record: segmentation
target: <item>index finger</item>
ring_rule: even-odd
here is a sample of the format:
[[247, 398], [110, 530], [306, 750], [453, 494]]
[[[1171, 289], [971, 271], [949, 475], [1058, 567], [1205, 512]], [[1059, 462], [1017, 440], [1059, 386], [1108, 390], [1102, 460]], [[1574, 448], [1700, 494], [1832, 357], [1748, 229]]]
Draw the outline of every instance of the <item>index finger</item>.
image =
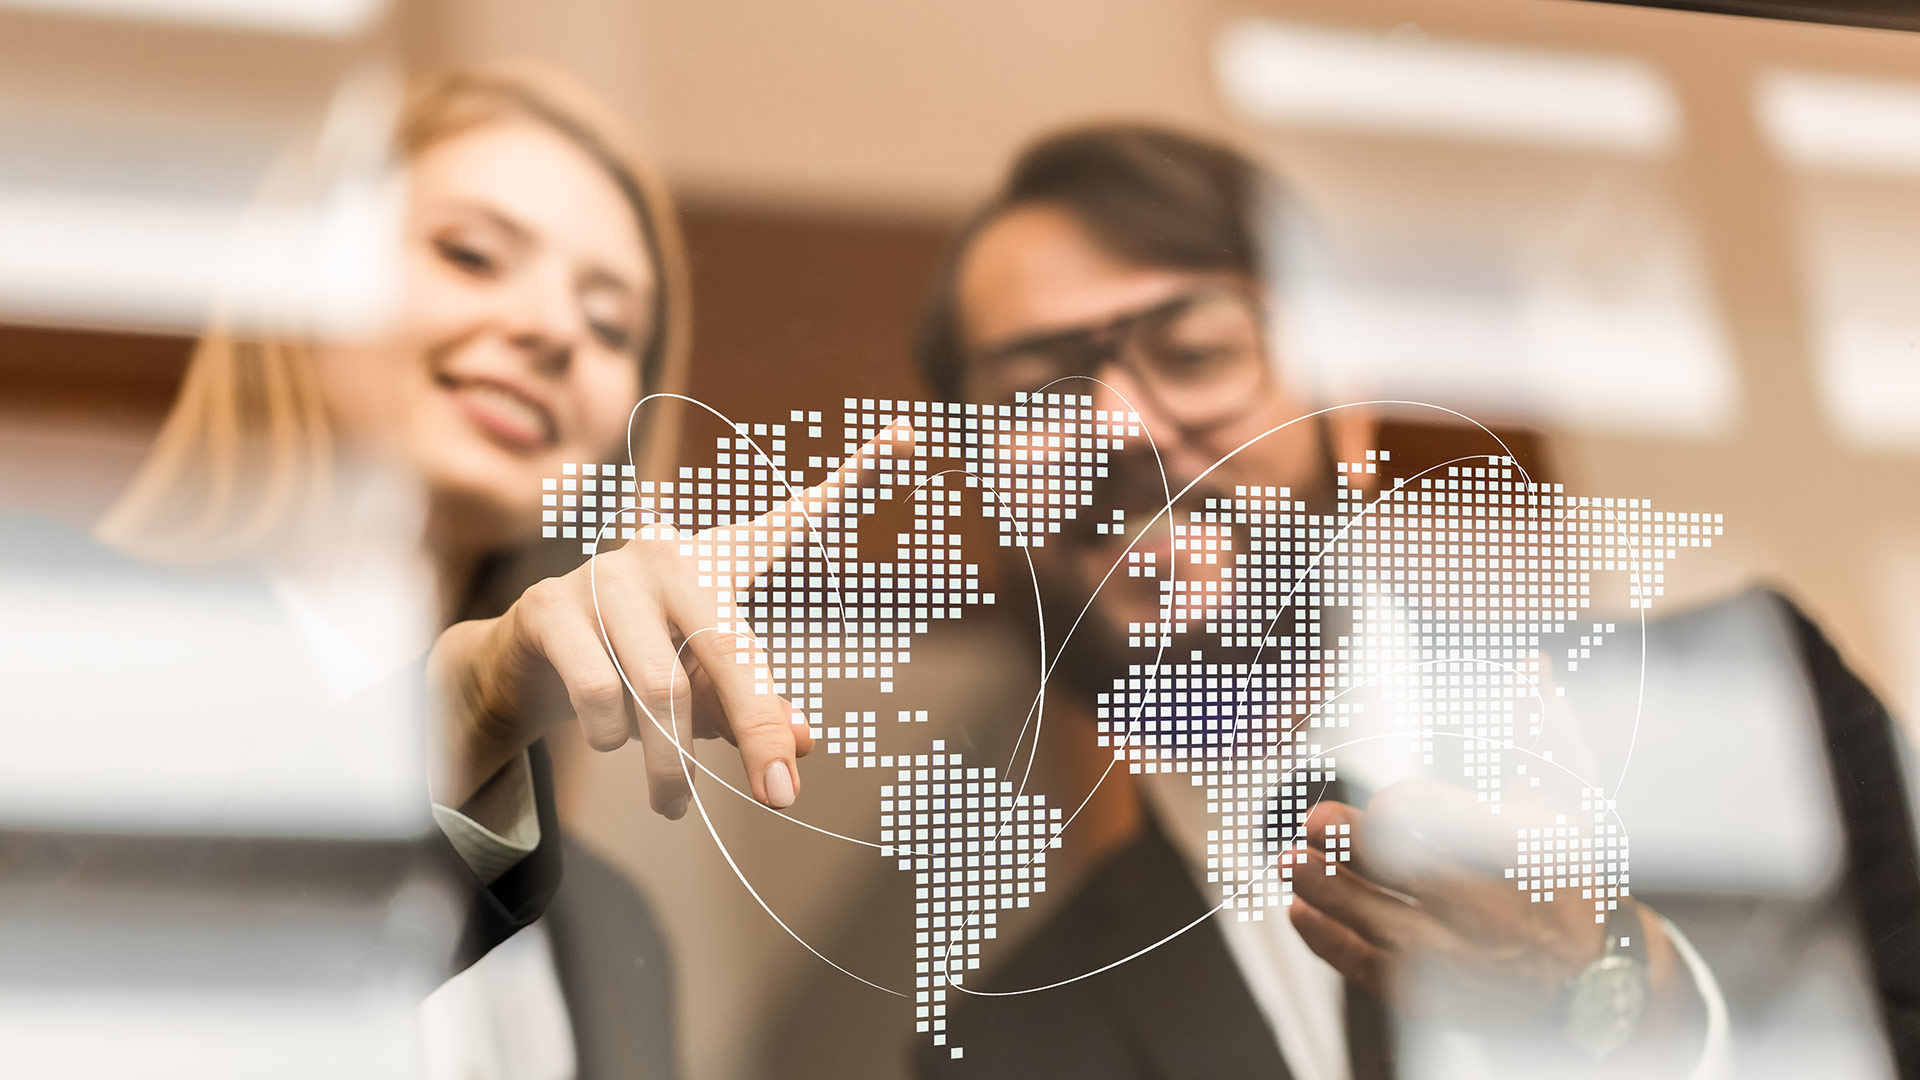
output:
[[668, 592], [667, 605], [688, 649], [711, 680], [725, 717], [723, 721], [740, 753], [755, 799], [775, 809], [784, 809], [795, 801], [799, 785], [796, 757], [810, 741], [802, 726], [795, 722], [791, 708], [770, 692], [768, 659], [751, 634], [721, 629], [718, 610], [712, 598], [699, 589], [683, 586]]

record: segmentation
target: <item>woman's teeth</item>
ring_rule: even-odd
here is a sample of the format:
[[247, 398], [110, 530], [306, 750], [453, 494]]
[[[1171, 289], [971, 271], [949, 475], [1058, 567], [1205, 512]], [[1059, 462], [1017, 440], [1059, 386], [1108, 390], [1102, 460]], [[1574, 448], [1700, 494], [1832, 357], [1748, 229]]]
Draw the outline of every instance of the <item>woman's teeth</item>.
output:
[[503, 422], [524, 430], [529, 439], [544, 439], [547, 433], [548, 423], [543, 411], [513, 393], [487, 383], [471, 383], [462, 388], [464, 392]]

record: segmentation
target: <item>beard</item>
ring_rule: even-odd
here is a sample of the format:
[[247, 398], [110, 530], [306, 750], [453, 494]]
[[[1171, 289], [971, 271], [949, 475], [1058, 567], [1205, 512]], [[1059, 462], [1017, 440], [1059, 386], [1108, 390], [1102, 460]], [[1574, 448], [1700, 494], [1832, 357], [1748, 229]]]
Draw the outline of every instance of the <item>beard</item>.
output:
[[[1201, 623], [1190, 622], [1163, 635], [1171, 638], [1165, 649], [1138, 646], [1158, 639], [1140, 636], [1139, 624], [1164, 622], [1163, 584], [1171, 579], [1195, 581], [1222, 578], [1235, 559], [1231, 551], [1219, 551], [1217, 564], [1193, 564], [1189, 552], [1173, 548], [1173, 525], [1188, 525], [1190, 513], [1206, 511], [1209, 501], [1232, 498], [1235, 486], [1272, 482], [1230, 463], [1201, 479], [1169, 470], [1163, 478], [1159, 458], [1145, 445], [1133, 444], [1111, 456], [1108, 476], [1095, 483], [1092, 503], [1038, 548], [1028, 550], [1049, 654], [1058, 654], [1051, 682], [1078, 695], [1106, 692], [1131, 664], [1186, 662], [1196, 650], [1206, 658], [1240, 657], [1251, 650], [1225, 648]], [[1320, 512], [1332, 487], [1326, 470], [1315, 473], [1314, 489], [1293, 494]], [[1009, 581], [1025, 581], [1030, 573], [1024, 559], [1013, 556], [1007, 568]], [[1150, 556], [1155, 576], [1129, 576], [1129, 568], [1145, 569]], [[1290, 613], [1274, 629], [1275, 634], [1291, 632]], [[1124, 529], [1113, 529], [1116, 509], [1122, 513]], [[1230, 545], [1240, 552], [1248, 549], [1239, 537]], [[1168, 511], [1169, 496], [1178, 497]]]

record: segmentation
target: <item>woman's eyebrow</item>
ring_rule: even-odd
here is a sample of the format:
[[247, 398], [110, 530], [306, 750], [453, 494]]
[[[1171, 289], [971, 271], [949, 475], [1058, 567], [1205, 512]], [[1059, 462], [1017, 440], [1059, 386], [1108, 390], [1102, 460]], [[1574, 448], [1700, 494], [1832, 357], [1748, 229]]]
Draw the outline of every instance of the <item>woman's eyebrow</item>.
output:
[[598, 263], [588, 262], [585, 267], [581, 283], [588, 286], [600, 286], [609, 287], [618, 291], [627, 299], [638, 297], [639, 291], [627, 277]]
[[484, 202], [454, 198], [441, 201], [441, 207], [464, 216], [478, 218], [503, 232], [516, 244], [530, 243], [534, 238], [534, 231], [513, 217]]

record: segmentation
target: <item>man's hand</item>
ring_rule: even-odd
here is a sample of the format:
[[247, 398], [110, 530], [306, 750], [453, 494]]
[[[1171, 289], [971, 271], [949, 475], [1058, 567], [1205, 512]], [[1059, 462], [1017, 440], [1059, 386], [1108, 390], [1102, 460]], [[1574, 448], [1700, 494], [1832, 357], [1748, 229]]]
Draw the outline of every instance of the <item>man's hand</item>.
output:
[[[869, 443], [826, 480], [754, 520], [683, 536], [668, 525], [641, 521], [638, 536], [566, 575], [536, 583], [500, 618], [459, 623], [442, 633], [429, 658], [428, 677], [439, 708], [433, 797], [443, 805], [460, 806], [507, 762], [543, 735], [552, 718], [570, 707], [591, 747], [607, 752], [638, 736], [646, 752], [651, 807], [673, 819], [687, 811], [689, 773], [679, 757], [694, 737], [724, 737], [738, 747], [754, 798], [777, 810], [793, 804], [800, 788], [796, 759], [811, 750], [812, 736], [788, 703], [767, 691], [767, 658], [751, 635], [718, 630], [721, 620], [739, 618], [719, 598], [719, 588], [748, 585], [778, 560], [818, 540], [808, 522], [818, 522], [872, 478], [881, 456], [902, 452], [912, 443], [911, 428], [900, 422]], [[738, 553], [733, 572], [699, 571], [699, 558], [686, 552], [723, 543]]]
[[[1595, 921], [1595, 904], [1577, 889], [1562, 890], [1552, 901], [1534, 902], [1501, 872], [1511, 855], [1518, 818], [1494, 818], [1466, 792], [1430, 782], [1410, 781], [1381, 791], [1364, 811], [1339, 803], [1320, 803], [1307, 819], [1306, 835], [1313, 848], [1295, 874], [1291, 920], [1309, 946], [1339, 972], [1404, 1011], [1470, 1027], [1491, 1021], [1551, 1032], [1559, 1029], [1559, 1009], [1566, 983], [1604, 952], [1604, 928]], [[1683, 969], [1657, 917], [1643, 908], [1640, 912], [1654, 1002], [1690, 995]], [[1329, 833], [1350, 839], [1353, 856], [1329, 877], [1324, 850]]]

